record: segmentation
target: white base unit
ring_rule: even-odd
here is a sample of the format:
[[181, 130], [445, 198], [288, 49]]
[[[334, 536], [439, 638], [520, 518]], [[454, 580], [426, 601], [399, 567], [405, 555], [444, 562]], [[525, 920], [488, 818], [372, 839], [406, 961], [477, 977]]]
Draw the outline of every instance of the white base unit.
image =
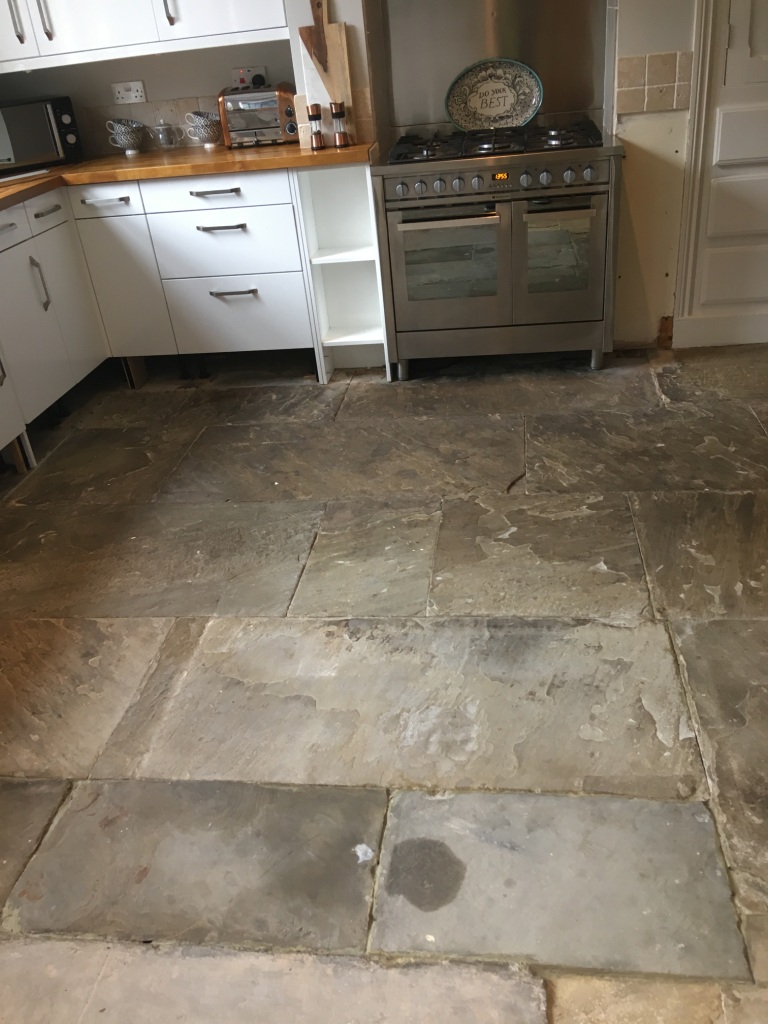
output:
[[7, 361], [1, 348], [0, 350], [0, 449], [4, 448], [16, 438], [24, 429], [24, 418], [11, 380], [8, 373]]
[[303, 276], [300, 272], [290, 273], [182, 279], [165, 281], [164, 286], [179, 351], [183, 353], [199, 353], [306, 348], [314, 347]]

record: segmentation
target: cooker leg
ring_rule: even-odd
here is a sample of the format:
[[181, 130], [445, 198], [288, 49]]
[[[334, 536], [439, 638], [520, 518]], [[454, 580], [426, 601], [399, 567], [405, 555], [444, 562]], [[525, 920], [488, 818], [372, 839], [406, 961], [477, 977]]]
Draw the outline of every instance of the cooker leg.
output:
[[593, 349], [591, 357], [591, 368], [593, 371], [602, 370], [604, 358], [602, 349]]
[[410, 375], [409, 370], [410, 361], [406, 359], [400, 359], [397, 364], [398, 368], [397, 373], [398, 381], [407, 381]]

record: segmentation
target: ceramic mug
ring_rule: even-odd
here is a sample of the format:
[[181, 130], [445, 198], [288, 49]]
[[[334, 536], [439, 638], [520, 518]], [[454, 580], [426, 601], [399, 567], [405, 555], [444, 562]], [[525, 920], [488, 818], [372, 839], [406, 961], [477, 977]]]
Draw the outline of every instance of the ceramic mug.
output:
[[187, 114], [185, 118], [191, 127], [187, 128], [187, 134], [191, 139], [202, 142], [206, 147], [211, 148], [221, 140], [221, 122], [218, 115], [195, 111]]
[[114, 147], [128, 150], [139, 149], [144, 137], [145, 126], [140, 122], [129, 119], [116, 119], [106, 121], [106, 127], [111, 133], [109, 141]]

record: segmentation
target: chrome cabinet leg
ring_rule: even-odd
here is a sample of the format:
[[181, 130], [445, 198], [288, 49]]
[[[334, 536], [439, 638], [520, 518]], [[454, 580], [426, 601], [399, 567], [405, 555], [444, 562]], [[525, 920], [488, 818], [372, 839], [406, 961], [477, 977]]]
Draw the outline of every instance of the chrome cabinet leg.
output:
[[602, 349], [593, 349], [591, 356], [591, 369], [595, 371], [603, 369], [604, 357]]
[[410, 361], [406, 359], [399, 359], [397, 366], [397, 377], [398, 381], [407, 381], [410, 375], [409, 371]]

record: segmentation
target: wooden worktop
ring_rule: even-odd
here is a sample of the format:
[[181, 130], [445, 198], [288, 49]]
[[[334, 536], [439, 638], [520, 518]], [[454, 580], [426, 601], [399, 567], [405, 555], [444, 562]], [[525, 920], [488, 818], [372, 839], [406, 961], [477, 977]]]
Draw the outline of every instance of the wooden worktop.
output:
[[347, 147], [343, 150], [327, 149], [317, 153], [302, 149], [297, 145], [266, 146], [249, 149], [230, 150], [222, 147], [207, 151], [202, 147], [187, 147], [169, 151], [149, 151], [130, 158], [121, 155], [114, 155], [59, 167], [45, 175], [0, 186], [0, 210], [45, 193], [63, 185], [77, 185], [191, 176], [232, 172], [283, 169], [300, 169], [368, 163], [375, 159], [375, 147], [366, 144]]

